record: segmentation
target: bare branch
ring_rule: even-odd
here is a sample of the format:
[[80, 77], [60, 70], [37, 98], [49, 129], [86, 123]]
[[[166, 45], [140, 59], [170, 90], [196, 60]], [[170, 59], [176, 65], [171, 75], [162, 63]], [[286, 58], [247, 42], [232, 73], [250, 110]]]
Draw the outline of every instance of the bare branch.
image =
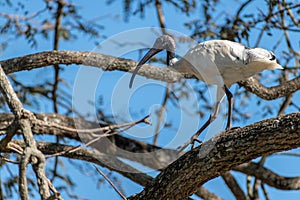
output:
[[203, 199], [206, 200], [222, 200], [222, 198], [213, 193], [209, 191], [205, 188], [203, 187], [201, 187], [194, 193]]
[[[57, 152], [63, 152], [63, 151], [67, 152], [62, 155], [64, 157], [81, 160], [93, 163], [117, 172], [139, 184], [145, 186], [152, 181], [152, 177], [151, 177], [132, 167], [119, 160], [115, 155], [105, 154], [93, 149], [88, 149], [81, 147], [75, 151], [71, 152], [70, 150], [74, 149], [74, 146], [65, 145], [61, 144], [46, 142], [37, 142], [37, 148], [44, 154], [53, 154]], [[19, 140], [13, 140], [8, 144], [16, 144], [22, 146], [20, 147], [25, 147], [24, 142]], [[11, 152], [10, 148], [6, 148], [4, 152]]]
[[281, 176], [262, 166], [259, 166], [259, 164], [252, 162], [248, 162], [250, 163], [245, 163], [240, 165], [233, 168], [236, 171], [238, 171], [255, 177], [261, 180], [262, 182], [267, 184], [278, 189], [285, 190], [299, 190], [300, 188], [300, 177], [285, 177]]
[[269, 200], [270, 199], [266, 189], [263, 183], [261, 183], [261, 187], [264, 194], [266, 200]]
[[[137, 162], [154, 169], [159, 169], [164, 167], [179, 157], [182, 153], [172, 149], [163, 149], [154, 145], [151, 145], [147, 143], [118, 135], [112, 135], [110, 137], [112, 145], [116, 145], [116, 146], [124, 151], [111, 152], [112, 150], [108, 148], [103, 150], [107, 154], [113, 153], [118, 156]], [[63, 129], [58, 128], [54, 126], [45, 126], [45, 124], [56, 124], [59, 122], [61, 126], [66, 127], [70, 127], [75, 129], [75, 124], [77, 124], [77, 127], [83, 127], [86, 129], [98, 129], [94, 127], [99, 127], [99, 123], [90, 122], [80, 118], [74, 118], [68, 117], [64, 115], [54, 114], [35, 114], [35, 116], [38, 121], [42, 121], [42, 123], [38, 123], [33, 120], [32, 119], [32, 123], [36, 125], [33, 128], [33, 134], [47, 134], [59, 136], [76, 140], [76, 141], [83, 142], [77, 132], [70, 131]], [[13, 115], [9, 114], [0, 114], [0, 126], [5, 125], [9, 123], [13, 120]], [[53, 156], [57, 156], [61, 155], [66, 152], [60, 151], [56, 151]], [[126, 152], [134, 152], [138, 154], [131, 155]], [[5, 134], [5, 130], [0, 131], [0, 135]], [[78, 147], [74, 147], [74, 149], [69, 149], [66, 151], [71, 151]], [[138, 153], [144, 153], [141, 157]]]
[[113, 183], [100, 169], [94, 164], [93, 165], [99, 174], [105, 178], [113, 188], [119, 195], [123, 200], [127, 200], [127, 199], [117, 188]]
[[221, 175], [223, 179], [234, 195], [236, 199], [242, 200], [246, 200], [247, 198], [237, 182], [233, 176], [228, 170], [227, 172], [226, 172]]
[[[118, 129], [126, 127], [131, 127], [140, 123], [142, 123], [151, 124], [149, 120], [149, 115], [147, 115], [147, 116], [139, 120], [131, 122], [129, 122], [121, 124], [108, 125], [108, 126], [98, 128], [86, 129], [80, 129], [72, 128], [64, 126], [54, 123], [44, 123], [44, 121], [39, 121], [35, 124], [37, 125], [49, 127], [54, 127], [63, 130], [71, 132], [83, 133], [100, 132], [109, 131], [113, 131], [114, 129]], [[112, 135], [110, 134], [104, 134], [100, 136], [98, 137], [107, 137]], [[34, 121], [33, 123], [35, 123]]]
[[266, 87], [259, 83], [257, 79], [256, 79], [252, 77], [238, 83], [242, 86], [246, 88], [245, 89], [255, 94], [261, 98], [267, 100], [271, 100], [286, 96], [300, 89], [300, 77], [295, 78], [291, 80], [285, 82], [277, 86], [270, 87]]

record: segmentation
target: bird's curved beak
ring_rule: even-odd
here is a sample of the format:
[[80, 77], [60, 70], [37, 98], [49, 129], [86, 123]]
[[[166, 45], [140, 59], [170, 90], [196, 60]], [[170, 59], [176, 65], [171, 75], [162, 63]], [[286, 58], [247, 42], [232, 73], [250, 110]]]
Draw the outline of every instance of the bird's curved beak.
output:
[[273, 67], [273, 69], [284, 69], [281, 65], [276, 63]]
[[164, 49], [159, 49], [151, 48], [146, 54], [140, 61], [133, 72], [132, 75], [131, 80], [130, 78], [129, 88], [132, 88], [132, 85], [135, 77], [138, 71], [142, 66], [144, 64], [152, 57], [156, 54], [163, 50]]

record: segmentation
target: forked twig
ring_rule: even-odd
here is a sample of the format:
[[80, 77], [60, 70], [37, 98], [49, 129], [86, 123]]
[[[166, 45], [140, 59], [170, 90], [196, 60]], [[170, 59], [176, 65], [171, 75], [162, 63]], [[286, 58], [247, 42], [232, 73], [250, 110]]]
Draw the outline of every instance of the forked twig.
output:
[[[91, 145], [92, 144], [100, 139], [104, 137], [107, 137], [119, 134], [122, 132], [123, 132], [140, 123], [152, 124], [151, 123], [149, 120], [149, 116], [151, 115], [147, 115], [147, 116], [139, 120], [122, 124], [120, 124], [109, 126], [112, 127], [127, 127], [123, 129], [115, 132], [110, 133], [111, 129], [109, 129], [104, 133], [100, 135], [99, 135], [95, 138], [92, 139], [86, 143], [84, 144], [87, 146]], [[67, 153], [71, 153], [77, 151], [77, 150], [82, 147], [79, 145], [64, 151], [58, 152], [54, 154], [45, 156], [47, 158], [63, 155]], [[90, 130], [90, 132], [94, 132], [92, 131], [96, 129], [87, 129], [85, 130]], [[67, 128], [69, 127], [64, 127]], [[105, 128], [107, 127], [102, 127]]]
[[72, 132], [83, 133], [97, 132], [104, 131], [111, 131], [111, 130], [125, 127], [129, 126], [133, 127], [132, 126], [140, 123], [144, 123], [152, 125], [151, 124], [150, 120], [149, 122], [149, 116], [151, 115], [147, 115], [147, 116], [137, 121], [129, 122], [121, 124], [116, 124], [103, 127], [98, 128], [86, 129], [80, 129], [72, 128], [64, 126], [58, 125], [60, 124], [52, 123], [48, 124], [41, 120], [38, 121], [42, 124], [38, 124], [41, 125], [54, 127], [59, 129], [68, 131]]

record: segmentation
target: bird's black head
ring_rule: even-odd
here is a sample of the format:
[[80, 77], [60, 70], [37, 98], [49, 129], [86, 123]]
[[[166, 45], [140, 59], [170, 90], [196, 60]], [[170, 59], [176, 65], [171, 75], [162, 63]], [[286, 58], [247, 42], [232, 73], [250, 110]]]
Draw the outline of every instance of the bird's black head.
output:
[[131, 89], [133, 82], [133, 81], [138, 71], [142, 66], [144, 64], [152, 57], [156, 54], [163, 50], [166, 50], [167, 52], [167, 59], [166, 57], [167, 65], [171, 64], [170, 63], [170, 60], [174, 58], [175, 56], [176, 44], [174, 40], [171, 36], [167, 35], [163, 35], [156, 39], [156, 40], [153, 46], [145, 55], [140, 61], [136, 67], [132, 75], [129, 86]]
[[284, 68], [280, 65], [273, 52], [260, 48], [251, 48], [253, 49], [249, 49], [247, 55], [247, 62], [248, 64], [252, 64], [253, 66], [257, 66], [257, 69], [263, 70], [267, 69], [271, 70], [278, 69], [282, 69]]

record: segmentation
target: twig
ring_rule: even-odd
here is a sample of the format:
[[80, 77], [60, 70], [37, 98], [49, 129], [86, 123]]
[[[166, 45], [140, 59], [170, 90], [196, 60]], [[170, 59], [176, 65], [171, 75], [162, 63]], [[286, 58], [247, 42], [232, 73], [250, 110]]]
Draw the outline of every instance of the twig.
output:
[[[261, 180], [259, 178], [255, 177], [252, 190], [253, 191], [253, 195], [252, 198], [257, 199], [259, 199], [259, 192], [258, 194], [259, 185], [261, 184]], [[262, 168], [267, 158], [267, 156], [262, 156], [259, 162], [258, 163], [259, 168]]]
[[63, 151], [58, 152], [50, 155], [46, 155], [45, 158], [47, 159], [48, 158], [55, 157], [63, 155], [67, 153], [69, 153], [73, 152], [81, 147], [82, 146], [79, 145], [75, 146], [69, 149], [67, 149]]
[[284, 152], [280, 152], [273, 155], [281, 155], [294, 156], [300, 157], [300, 153]]
[[[57, 7], [55, 15], [54, 37], [53, 42], [53, 50], [58, 50], [59, 40], [60, 36], [61, 22], [64, 14], [63, 9], [66, 4], [64, 1], [65, 0], [58, 0], [56, 1]], [[54, 113], [58, 113], [58, 105], [57, 94], [58, 86], [60, 79], [60, 68], [59, 64], [55, 64], [53, 65], [54, 73], [54, 81], [51, 93], [52, 94], [51, 98], [53, 103], [53, 107]], [[60, 158], [56, 157], [55, 158], [55, 159], [53, 171], [53, 175], [51, 179], [52, 183], [56, 177], [59, 160], [58, 159]], [[56, 143], [59, 143], [60, 137], [58, 136], [56, 136]]]
[[127, 200], [127, 199], [117, 188], [113, 183], [100, 169], [94, 164], [93, 165], [99, 174], [102, 175], [113, 188], [119, 195], [123, 200]]
[[45, 122], [41, 120], [37, 120], [36, 124], [50, 127], [54, 127], [59, 129], [68, 131], [73, 132], [82, 133], [99, 132], [106, 131], [110, 131], [114, 129], [123, 128], [123, 127], [132, 126], [142, 122], [151, 125], [151, 123], [149, 120], [149, 115], [147, 115], [147, 116], [139, 120], [122, 124], [119, 124], [111, 125], [103, 127], [90, 129], [79, 129], [62, 126], [58, 124], [54, 123], [45, 123]]
[[254, 181], [252, 188], [253, 194], [252, 198], [255, 199], [259, 199], [259, 193], [258, 192], [259, 186], [261, 182], [259, 179], [255, 178]]
[[19, 169], [19, 192], [22, 200], [27, 200], [29, 199], [28, 194], [28, 188], [26, 175], [26, 171], [27, 165], [29, 162], [30, 154], [26, 152], [30, 149], [26, 148], [20, 162]]
[[10, 149], [16, 153], [19, 153], [17, 154], [22, 155], [24, 152], [22, 147], [14, 143], [10, 143], [12, 142], [8, 143], [8, 149]]
[[[270, 6], [269, 7], [268, 14], [265, 18], [265, 21], [266, 23], [261, 30], [257, 38], [257, 40], [254, 46], [257, 47], [259, 45], [264, 33], [268, 28], [269, 23], [270, 25], [270, 21], [272, 14], [272, 13], [274, 9], [274, 7]], [[261, 12], [263, 16], [263, 12], [261, 10]]]
[[162, 31], [163, 34], [167, 34], [166, 33], [165, 27], [166, 29], [164, 15], [162, 10], [162, 6], [160, 0], [155, 0], [155, 4], [157, 15], [159, 21], [160, 27]]
[[261, 187], [264, 194], [266, 200], [269, 200], [270, 199], [268, 194], [266, 188], [265, 188], [263, 183], [261, 183]]
[[[135, 125], [143, 122], [145, 123], [149, 123], [148, 119], [149, 115], [147, 115], [147, 116], [140, 120], [134, 122], [130, 122], [126, 124], [131, 124], [129, 126], [119, 131], [118, 131], [111, 133], [110, 134], [110, 130], [109, 130], [103, 134], [100, 135], [86, 143], [85, 145], [88, 146], [92, 144], [100, 139], [104, 137], [108, 137], [114, 135], [120, 134], [120, 133], [125, 131], [129, 129]], [[76, 150], [71, 150], [71, 152], [73, 152]]]
[[12, 160], [11, 160], [0, 155], [0, 160], [4, 160], [3, 161], [15, 164], [20, 164], [20, 162]]
[[[58, 50], [59, 39], [60, 35], [60, 28], [63, 15], [63, 7], [67, 4], [63, 1], [65, 0], [58, 0], [57, 3], [56, 17], [54, 31], [54, 35], [53, 50]], [[59, 64], [55, 64], [53, 65], [54, 71], [54, 80], [52, 92], [53, 108], [55, 113], [58, 113], [57, 96], [57, 92], [59, 81], [59, 76], [60, 68]]]
[[[99, 140], [104, 137], [107, 137], [119, 134], [129, 129], [135, 125], [141, 123], [143, 123], [150, 124], [149, 117], [149, 115], [147, 115], [147, 116], [139, 120], [133, 122], [129, 122], [124, 124], [116, 125], [112, 125], [116, 127], [121, 127], [125, 125], [129, 127], [127, 127], [119, 131], [114, 132], [110, 133], [111, 130], [110, 129], [105, 132], [104, 134], [98, 135], [97, 134], [96, 138], [92, 139], [86, 143], [84, 144], [87, 146], [88, 146]], [[82, 147], [79, 145], [73, 148], [63, 151], [50, 155], [46, 156], [46, 158], [50, 158], [51, 157], [63, 155], [67, 153], [71, 153], [77, 151], [77, 150]], [[93, 129], [87, 129], [83, 131], [90, 130], [95, 130]], [[66, 128], [68, 128], [67, 126]]]
[[60, 194], [53, 185], [51, 181], [47, 178], [48, 183], [49, 187], [54, 194], [49, 197], [49, 200], [53, 199], [54, 200], [63, 200], [63, 199], [60, 195]]
[[283, 0], [283, 3], [285, 8], [288, 12], [288, 14], [292, 21], [296, 26], [300, 27], [300, 24], [298, 19], [294, 17], [294, 16], [291, 10], [287, 5], [285, 1], [286, 0]]
[[157, 141], [159, 133], [160, 127], [161, 122], [162, 118], [163, 115], [166, 110], [166, 105], [168, 100], [170, 96], [170, 89], [171, 83], [168, 83], [165, 90], [165, 95], [160, 109], [158, 115], [157, 124], [155, 130], [155, 132], [153, 140], [153, 145], [157, 145]]
[[[294, 48], [293, 48], [290, 40], [288, 31], [286, 29], [282, 30], [284, 31], [285, 38], [288, 49], [293, 53], [295, 57], [299, 57], [300, 55], [300, 53], [294, 50]], [[284, 12], [280, 13], [281, 21], [281, 25], [282, 27], [286, 27], [284, 13], [282, 13]], [[278, 10], [282, 10], [282, 4], [280, 3], [278, 3]]]
[[6, 137], [3, 138], [0, 142], [0, 151], [3, 147], [4, 149], [11, 140], [18, 129], [19, 128], [18, 124], [16, 120], [14, 120], [7, 128], [6, 133]]

